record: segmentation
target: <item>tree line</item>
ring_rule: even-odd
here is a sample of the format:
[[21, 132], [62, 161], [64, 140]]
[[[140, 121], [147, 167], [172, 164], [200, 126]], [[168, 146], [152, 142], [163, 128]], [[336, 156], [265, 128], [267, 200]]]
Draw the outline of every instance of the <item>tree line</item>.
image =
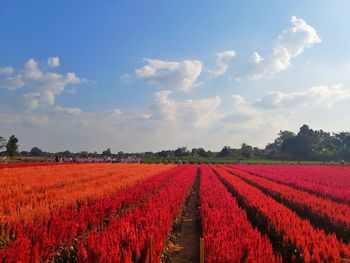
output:
[[2, 155], [7, 155], [11, 157], [19, 156], [34, 157], [53, 157], [57, 156], [68, 157], [99, 157], [103, 156], [114, 157], [121, 157], [134, 156], [149, 160], [159, 159], [164, 160], [191, 159], [191, 160], [202, 159], [250, 159], [293, 160], [298, 161], [337, 161], [341, 160], [350, 161], [350, 132], [344, 132], [332, 133], [321, 130], [313, 130], [308, 125], [304, 124], [297, 133], [291, 131], [285, 130], [279, 132], [277, 137], [272, 143], [268, 143], [264, 149], [252, 146], [246, 143], [242, 143], [240, 148], [232, 148], [229, 146], [224, 146], [221, 151], [215, 152], [201, 148], [195, 148], [189, 149], [186, 147], [179, 147], [174, 150], [162, 150], [157, 152], [125, 153], [121, 151], [114, 153], [109, 148], [100, 153], [94, 152], [83, 151], [76, 153], [66, 151], [53, 153], [44, 151], [37, 147], [33, 147], [29, 152], [25, 151], [19, 152], [18, 140], [15, 135], [10, 136], [8, 140], [0, 136], [0, 150], [6, 147], [6, 151], [0, 153]]
[[265, 153], [266, 157], [271, 159], [294, 160], [317, 160], [322, 161], [343, 160], [350, 161], [350, 132], [344, 132], [332, 133], [323, 131], [322, 129], [318, 130], [312, 130], [309, 126], [304, 124], [299, 130], [297, 134], [286, 130], [278, 132], [278, 136], [273, 143], [268, 144], [265, 149]]

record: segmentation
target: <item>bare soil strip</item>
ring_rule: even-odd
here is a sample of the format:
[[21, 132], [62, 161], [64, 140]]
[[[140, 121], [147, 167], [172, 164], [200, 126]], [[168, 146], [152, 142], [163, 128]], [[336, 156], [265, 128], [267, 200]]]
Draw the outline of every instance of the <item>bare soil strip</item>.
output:
[[198, 209], [199, 201], [199, 169], [198, 174], [196, 178], [192, 189], [183, 212], [182, 224], [179, 230], [175, 232], [168, 246], [169, 252], [169, 257], [167, 262], [178, 262], [180, 263], [199, 262], [199, 240], [201, 236], [201, 231], [200, 218]]

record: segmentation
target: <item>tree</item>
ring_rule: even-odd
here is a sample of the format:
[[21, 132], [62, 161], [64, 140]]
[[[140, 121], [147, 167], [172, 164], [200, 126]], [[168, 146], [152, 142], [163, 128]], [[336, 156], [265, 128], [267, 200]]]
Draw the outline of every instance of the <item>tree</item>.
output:
[[219, 157], [229, 157], [231, 154], [231, 148], [228, 146], [224, 146], [220, 152], [218, 153]]
[[112, 154], [111, 150], [110, 149], [109, 147], [108, 149], [102, 152], [102, 155], [105, 156], [111, 156]]
[[187, 148], [185, 147], [180, 147], [176, 149], [174, 153], [174, 156], [177, 157], [183, 157], [187, 155]]
[[37, 157], [42, 155], [43, 153], [43, 152], [40, 148], [36, 147], [33, 147], [30, 152], [30, 155], [33, 156], [37, 156]]
[[293, 138], [296, 136], [293, 132], [285, 130], [284, 131], [280, 130], [279, 134], [278, 132], [278, 137], [275, 139], [273, 143], [270, 143], [266, 145], [265, 152], [267, 157], [272, 159], [277, 158], [284, 157], [281, 155], [286, 155], [286, 153], [282, 151], [282, 145], [283, 143], [291, 138]]
[[247, 158], [252, 158], [254, 156], [254, 152], [253, 147], [245, 143], [244, 142], [241, 146], [241, 153], [242, 157]]
[[18, 140], [15, 135], [12, 135], [9, 139], [6, 145], [7, 154], [11, 157], [13, 157], [17, 155], [18, 155]]
[[195, 148], [194, 147], [191, 151], [191, 157], [198, 157], [198, 150]]
[[0, 150], [6, 146], [6, 139], [1, 136], [0, 137]]
[[198, 156], [201, 157], [206, 158], [210, 157], [210, 153], [211, 155], [210, 151], [206, 152], [203, 148], [198, 148], [197, 151]]
[[89, 156], [89, 152], [87, 151], [82, 151], [77, 155], [83, 158], [87, 158]]

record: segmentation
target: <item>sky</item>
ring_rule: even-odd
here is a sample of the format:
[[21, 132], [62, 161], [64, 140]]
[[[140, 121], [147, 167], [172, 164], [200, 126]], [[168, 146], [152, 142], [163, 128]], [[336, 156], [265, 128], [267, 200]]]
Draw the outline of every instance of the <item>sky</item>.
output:
[[211, 0], [143, 1], [82, 1], [54, 0], [50, 1], [0, 0], [0, 136], [8, 137], [14, 133], [19, 139], [21, 150], [29, 150], [35, 146], [47, 151], [100, 151], [110, 148], [112, 152], [123, 151], [130, 152], [155, 151], [180, 147], [202, 147], [216, 151], [224, 146], [239, 147], [242, 142], [261, 147], [272, 141], [280, 130], [291, 130], [295, 132], [305, 123], [313, 128], [336, 132], [349, 130], [350, 94], [350, 15], [350, 2], [345, 0], [323, 1], [316, 0], [304, 1], [253, 1]]

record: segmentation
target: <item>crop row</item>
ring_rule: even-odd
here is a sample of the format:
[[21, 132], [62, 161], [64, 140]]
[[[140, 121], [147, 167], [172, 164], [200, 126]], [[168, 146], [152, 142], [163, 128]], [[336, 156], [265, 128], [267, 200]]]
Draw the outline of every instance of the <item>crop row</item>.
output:
[[205, 256], [206, 262], [263, 262], [280, 262], [281, 258], [274, 255], [272, 246], [269, 240], [266, 236], [262, 236], [258, 230], [252, 226], [248, 220], [245, 212], [238, 206], [237, 202], [228, 191], [213, 172], [208, 165], [201, 165], [201, 169], [200, 191], [199, 189], [200, 199], [200, 206], [199, 210], [201, 215], [202, 229], [205, 247]]
[[238, 176], [249, 183], [275, 198], [277, 200], [282, 202], [296, 211], [304, 218], [307, 218], [317, 226], [336, 233], [340, 238], [346, 241], [350, 240], [350, 208], [348, 205], [342, 204], [325, 199], [316, 196], [300, 190], [259, 177], [238, 169], [230, 168], [228, 171]]
[[[81, 240], [77, 246], [78, 251], [77, 258], [78, 262], [149, 262], [150, 252], [154, 262], [159, 262], [161, 253], [164, 248], [165, 241], [170, 233], [173, 221], [177, 217], [193, 183], [197, 173], [197, 167], [193, 165], [188, 169], [177, 174], [175, 179], [173, 180], [156, 194], [149, 196], [148, 200], [138, 207], [134, 209], [129, 209], [119, 217], [115, 217], [111, 219], [109, 226], [99, 231], [93, 231], [88, 234], [86, 240]], [[150, 251], [148, 244], [149, 237], [152, 237], [152, 254]]]
[[118, 216], [126, 209], [136, 207], [146, 200], [149, 196], [158, 192], [180, 173], [189, 170], [190, 166], [184, 166], [171, 169], [147, 179], [140, 183], [132, 187], [117, 192], [112, 196], [107, 197], [91, 202], [84, 203], [79, 209], [71, 208], [64, 209], [57, 213], [53, 214], [48, 220], [45, 220], [41, 223], [30, 223], [9, 228], [7, 232], [3, 233], [3, 237], [9, 237], [15, 232], [16, 236], [14, 240], [4, 240], [11, 243], [5, 248], [0, 249], [0, 261], [22, 260], [24, 262], [39, 260], [48, 260], [56, 255], [60, 248], [66, 248], [75, 244], [77, 240], [84, 238], [88, 232], [100, 230], [108, 225], [111, 219]]
[[0, 201], [0, 224], [5, 223], [12, 225], [21, 222], [25, 223], [32, 222], [40, 222], [51, 214], [67, 207], [76, 207], [87, 201], [92, 201], [109, 195], [113, 195], [116, 191], [131, 186], [140, 181], [148, 178], [174, 166], [159, 165], [113, 164], [82, 164], [78, 165], [67, 165], [6, 169], [0, 170], [0, 186], [1, 190]]
[[342, 259], [350, 259], [350, 245], [345, 244], [337, 240], [336, 235], [326, 235], [323, 230], [317, 229], [313, 227], [308, 220], [303, 220], [294, 212], [272, 198], [264, 194], [258, 189], [250, 185], [239, 178], [218, 167], [212, 167], [216, 172], [233, 192], [240, 198], [246, 209], [254, 211], [257, 221], [261, 228], [269, 232], [270, 236], [276, 235], [278, 239], [282, 242], [280, 250], [282, 251], [283, 260], [301, 260], [305, 262], [338, 262]]
[[345, 203], [350, 204], [350, 167], [328, 166], [320, 166], [290, 165], [286, 166], [278, 165], [240, 165], [238, 166], [230, 166], [252, 173], [256, 175], [301, 189], [324, 198], [332, 199], [332, 200]]
[[17, 163], [0, 163], [0, 169], [11, 168], [20, 168], [29, 167], [46, 166], [50, 166], [59, 165], [68, 164], [70, 163], [66, 163], [50, 162], [19, 162]]

